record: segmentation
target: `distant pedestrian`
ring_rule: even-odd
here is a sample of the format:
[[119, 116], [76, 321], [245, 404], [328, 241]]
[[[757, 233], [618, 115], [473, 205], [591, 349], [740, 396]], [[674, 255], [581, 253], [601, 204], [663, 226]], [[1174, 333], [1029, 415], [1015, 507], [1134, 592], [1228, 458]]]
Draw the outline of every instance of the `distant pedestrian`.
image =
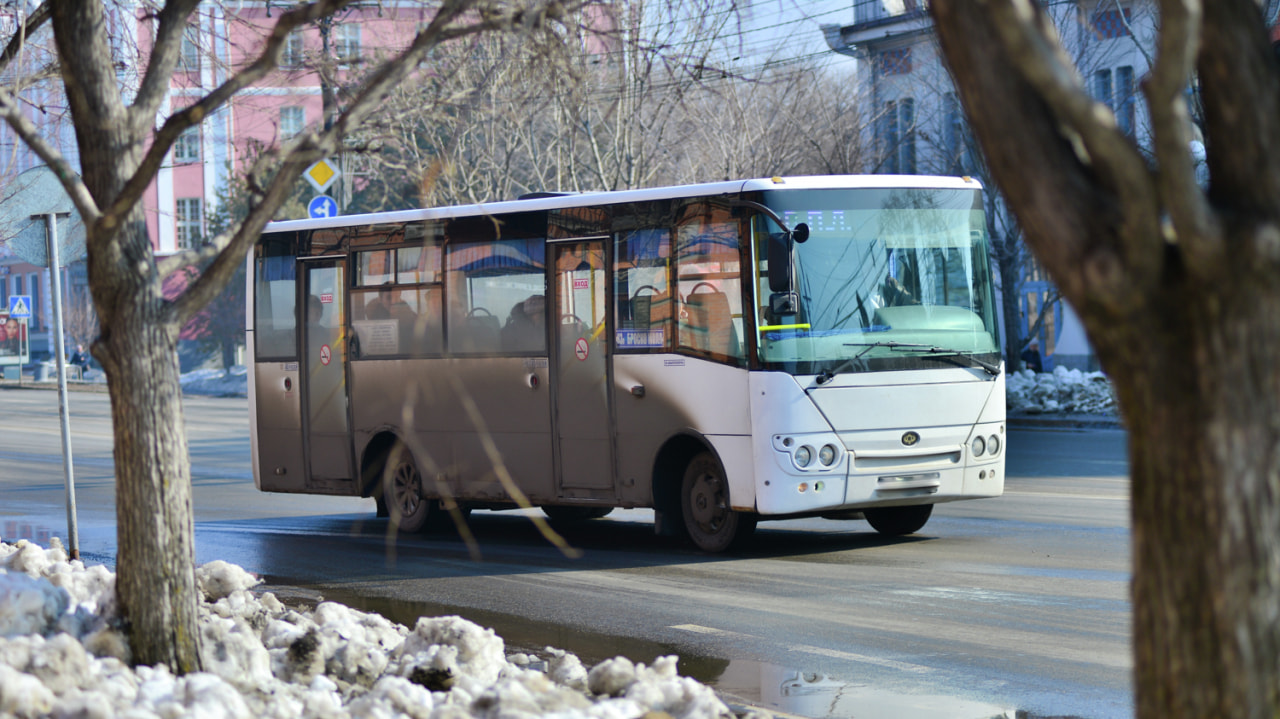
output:
[[81, 371], [88, 369], [89, 361], [89, 356], [82, 344], [77, 344], [76, 349], [69, 360], [69, 364], [80, 367]]
[[1021, 355], [1024, 368], [1037, 373], [1043, 372], [1043, 367], [1041, 355], [1040, 355], [1038, 342], [1033, 340]]

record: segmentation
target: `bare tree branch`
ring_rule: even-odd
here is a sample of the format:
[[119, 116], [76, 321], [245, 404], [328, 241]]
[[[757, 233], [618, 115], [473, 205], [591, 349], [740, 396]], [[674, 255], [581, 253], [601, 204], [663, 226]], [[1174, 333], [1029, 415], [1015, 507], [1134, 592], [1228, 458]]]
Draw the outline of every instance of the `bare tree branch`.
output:
[[51, 17], [50, 0], [45, 0], [29, 15], [24, 23], [13, 36], [0, 55], [0, 72], [4, 71], [8, 66], [23, 50], [26, 46], [27, 40], [43, 25], [48, 22]]
[[1187, 267], [1192, 270], [1213, 265], [1208, 260], [1220, 250], [1222, 235], [1203, 193], [1196, 183], [1194, 161], [1190, 152], [1192, 137], [1190, 116], [1183, 92], [1192, 74], [1200, 43], [1201, 6], [1199, 0], [1161, 0], [1162, 31], [1159, 41], [1157, 60], [1143, 86], [1152, 122], [1155, 154], [1159, 169], [1157, 180], [1162, 206], [1170, 217], [1173, 232], [1165, 234], [1167, 241], [1181, 245], [1187, 254]]
[[[251, 86], [277, 67], [287, 37], [296, 28], [332, 14], [355, 0], [322, 0], [284, 13], [280, 16], [258, 57], [249, 65], [189, 107], [170, 116], [155, 135], [139, 169], [122, 190], [106, 214], [116, 217], [126, 216], [138, 203], [178, 137], [187, 129], [198, 124], [237, 93]], [[139, 117], [153, 117], [155, 110], [150, 100], [144, 101], [141, 92], [138, 100], [131, 109]], [[172, 75], [172, 65], [165, 76]]]
[[993, 16], [995, 27], [1017, 68], [1055, 113], [1064, 118], [1080, 162], [1107, 176], [1114, 191], [1122, 195], [1145, 194], [1149, 184], [1149, 177], [1141, 156], [1118, 128], [1114, 115], [1106, 106], [1090, 97], [1084, 89], [1078, 73], [1054, 38], [1056, 34], [1046, 16], [1040, 14], [1029, 0], [981, 0]]
[[0, 90], [0, 118], [4, 119], [19, 137], [55, 174], [80, 214], [82, 219], [87, 225], [98, 220], [100, 213], [96, 202], [76, 172], [60, 151], [43, 137], [40, 130], [22, 111], [15, 98], [6, 91]]

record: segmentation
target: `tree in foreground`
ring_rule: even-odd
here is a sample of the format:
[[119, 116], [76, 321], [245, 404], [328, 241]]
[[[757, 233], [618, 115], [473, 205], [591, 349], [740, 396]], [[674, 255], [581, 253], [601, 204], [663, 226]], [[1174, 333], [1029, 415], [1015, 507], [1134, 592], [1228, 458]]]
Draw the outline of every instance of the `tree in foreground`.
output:
[[[1023, 0], [933, 0], [930, 11], [964, 105], [997, 183], [1025, 229], [1025, 238], [1079, 314], [1116, 391], [1129, 435], [1132, 490], [1135, 677], [1137, 712], [1140, 717], [1280, 717], [1280, 362], [1280, 71], [1256, 0], [1161, 0], [1158, 54], [1143, 87], [1153, 132], [1153, 152], [1145, 155], [1120, 129], [1110, 110], [1090, 98], [1039, 4]], [[1193, 126], [1185, 98], [1193, 77], [1199, 84], [1210, 181], [1206, 191], [1196, 184], [1192, 152]]]
[[[443, 0], [407, 46], [370, 71], [329, 125], [292, 138], [271, 160], [274, 171], [257, 185], [243, 221], [200, 248], [158, 261], [153, 256], [143, 217], [142, 197], [180, 134], [276, 69], [289, 33], [355, 5], [354, 0], [318, 0], [293, 4], [287, 12], [277, 9], [269, 35], [244, 66], [232, 69], [224, 82], [157, 123], [169, 83], [180, 61], [184, 31], [200, 0], [171, 0], [161, 3], [48, 0], [29, 14], [6, 46], [0, 61], [9, 70], [30, 40], [51, 26], [56, 66], [74, 129], [80, 167], [76, 168], [22, 111], [21, 82], [0, 87], [0, 117], [58, 176], [86, 225], [90, 290], [102, 328], [91, 350], [107, 374], [114, 426], [118, 531], [117, 594], [126, 621], [135, 664], [163, 664], [179, 674], [200, 669], [189, 458], [182, 412], [176, 346], [180, 329], [241, 269], [248, 246], [290, 193], [301, 170], [338, 149], [341, 138], [377, 108], [388, 92], [427, 61], [432, 48], [459, 37], [494, 30], [546, 31], [562, 26], [574, 4], [549, 0]], [[130, 98], [121, 89], [108, 34], [114, 18], [147, 10], [153, 41], [142, 63], [142, 76]], [[191, 267], [204, 268], [178, 295], [167, 300], [161, 290], [166, 277]]]

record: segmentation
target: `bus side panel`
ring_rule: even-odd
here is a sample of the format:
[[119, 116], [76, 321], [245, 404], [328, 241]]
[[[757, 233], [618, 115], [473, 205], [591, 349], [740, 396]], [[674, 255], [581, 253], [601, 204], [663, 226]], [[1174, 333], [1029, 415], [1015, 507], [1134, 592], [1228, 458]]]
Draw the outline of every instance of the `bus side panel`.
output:
[[277, 492], [308, 492], [304, 466], [298, 363], [261, 362], [254, 365], [253, 384], [256, 431], [256, 456], [255, 477], [259, 490]]
[[[464, 499], [504, 501], [509, 498], [489, 453], [491, 447], [518, 487], [535, 502], [554, 497], [551, 464], [550, 403], [545, 360], [476, 357], [405, 360], [371, 360], [352, 362], [352, 404], [356, 445], [361, 451], [378, 432], [390, 430], [403, 437], [412, 432], [425, 456], [416, 457], [427, 479], [425, 489], [433, 494], [434, 471], [443, 474], [454, 496]], [[483, 421], [475, 423], [468, 405], [473, 405]], [[535, 388], [530, 386], [530, 375], [539, 376]], [[403, 425], [407, 418], [413, 426]]]
[[621, 504], [652, 506], [652, 478], [656, 457], [663, 444], [677, 434], [692, 433], [706, 437], [720, 456], [728, 474], [731, 502], [735, 508], [749, 509], [755, 503], [754, 480], [749, 449], [750, 419], [747, 371], [685, 356], [650, 354], [616, 354], [614, 358], [614, 381], [618, 471]]

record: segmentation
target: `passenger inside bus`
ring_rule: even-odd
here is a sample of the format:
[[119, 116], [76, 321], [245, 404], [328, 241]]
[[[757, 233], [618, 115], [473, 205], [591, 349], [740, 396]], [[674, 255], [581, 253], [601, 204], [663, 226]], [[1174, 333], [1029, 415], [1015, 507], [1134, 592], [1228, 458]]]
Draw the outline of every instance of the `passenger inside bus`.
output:
[[545, 347], [545, 297], [541, 295], [533, 295], [523, 301], [516, 303], [512, 308], [506, 323], [501, 332], [503, 351], [543, 351]]

